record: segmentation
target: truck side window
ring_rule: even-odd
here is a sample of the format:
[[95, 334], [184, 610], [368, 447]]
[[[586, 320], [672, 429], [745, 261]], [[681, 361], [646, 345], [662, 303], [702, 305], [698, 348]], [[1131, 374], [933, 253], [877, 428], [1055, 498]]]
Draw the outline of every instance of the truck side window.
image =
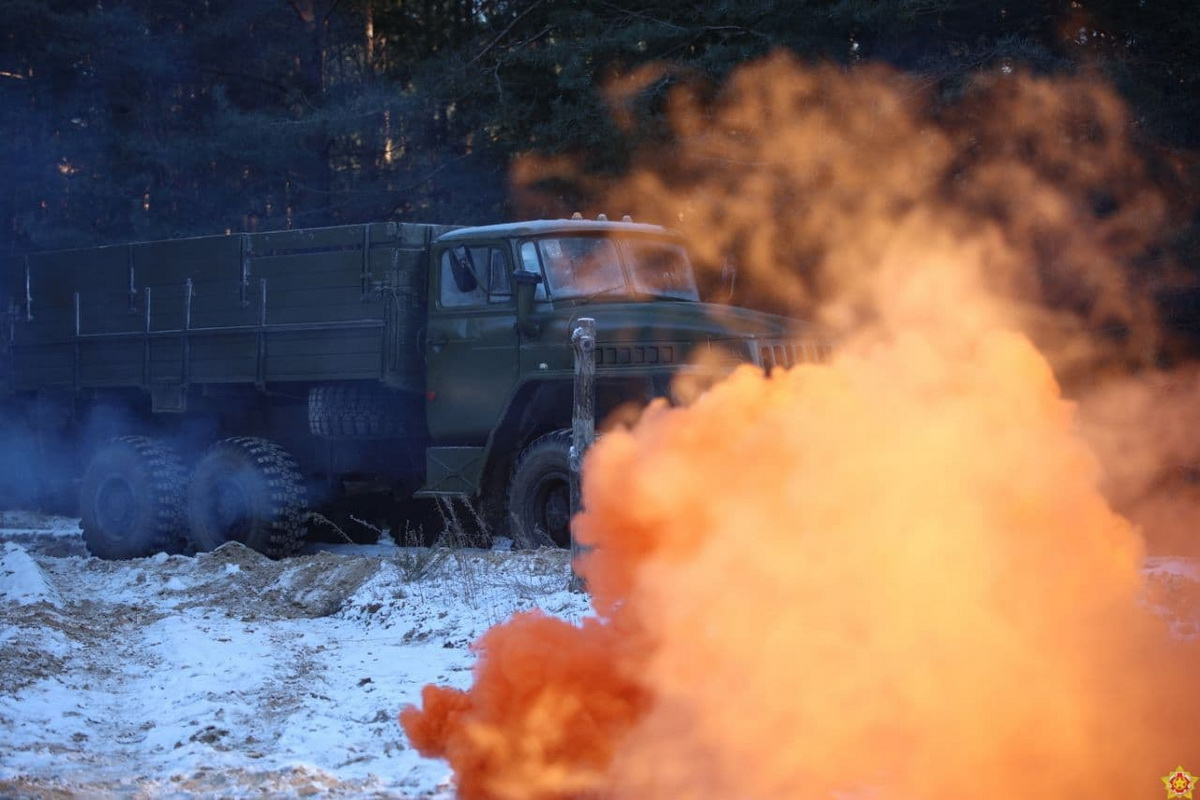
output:
[[469, 264], [474, 271], [477, 285], [470, 291], [465, 292], [459, 289], [452, 272], [451, 255], [449, 250], [443, 252], [440, 263], [440, 302], [443, 307], [465, 307], [508, 302], [511, 297], [510, 280], [507, 255], [502, 247], [483, 245], [469, 248]]
[[489, 270], [488, 282], [489, 294], [489, 301], [493, 303], [501, 303], [509, 301], [511, 297], [510, 278], [510, 270], [508, 266], [508, 259], [504, 250], [499, 247], [491, 247], [488, 258]]
[[[521, 244], [520, 251], [522, 263], [522, 268], [526, 271], [541, 275], [542, 271], [537, 253], [537, 249], [536, 244], [532, 241], [526, 241]], [[537, 284], [535, 292], [535, 300], [547, 300], [546, 284], [544, 278], [543, 281]]]
[[[478, 285], [469, 292], [460, 291], [454, 279], [450, 251], [446, 250], [442, 254], [440, 260], [440, 302], [443, 307], [461, 307], [486, 304], [487, 300], [487, 293], [484, 286]], [[472, 252], [473, 258], [476, 253]]]

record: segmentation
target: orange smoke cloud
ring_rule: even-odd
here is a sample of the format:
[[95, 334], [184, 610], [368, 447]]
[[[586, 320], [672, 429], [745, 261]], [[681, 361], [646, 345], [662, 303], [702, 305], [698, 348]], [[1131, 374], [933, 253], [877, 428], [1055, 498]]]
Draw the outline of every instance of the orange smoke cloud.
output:
[[1081, 428], [1106, 467], [1101, 488], [1117, 509], [1144, 530], [1151, 552], [1160, 555], [1200, 555], [1200, 540], [1195, 527], [1200, 514], [1200, 402], [1200, 373], [1193, 364], [1167, 372], [1111, 378], [1090, 390], [1081, 399]]
[[586, 571], [599, 609], [637, 616], [657, 644], [639, 673], [657, 702], [625, 739], [604, 792], [620, 797], [830, 797], [857, 789], [878, 797], [1150, 796], [1158, 764], [1194, 751], [1198, 738], [1182, 739], [1159, 714], [1180, 696], [1194, 709], [1194, 691], [1183, 681], [1158, 696], [1169, 650], [1161, 624], [1139, 608], [1141, 548], [1131, 526], [1112, 513], [1096, 489], [1097, 463], [1075, 434], [1071, 407], [1060, 399], [1043, 359], [1021, 337], [999, 333], [980, 337], [969, 360], [948, 359], [936, 343], [916, 337], [823, 367], [802, 367], [767, 380], [745, 371], [683, 411], [658, 411], [630, 434], [610, 436], [595, 453], [588, 475], [588, 513], [578, 522], [581, 536], [598, 540]]
[[431, 685], [423, 689], [423, 712], [411, 707], [401, 713], [401, 721], [413, 745], [425, 754], [444, 756], [456, 767], [460, 797], [511, 799], [573, 796], [598, 784], [612, 761], [617, 744], [634, 721], [644, 714], [649, 698], [632, 671], [643, 657], [637, 636], [618, 625], [587, 619], [580, 629], [556, 619], [529, 612], [487, 632], [476, 645], [489, 669], [470, 694]]
[[[1150, 296], [1173, 272], [1162, 256], [1163, 233], [1186, 207], [1170, 208], [1148, 177], [1126, 108], [1109, 86], [1085, 76], [1050, 80], [1019, 73], [984, 76], [960, 88], [954, 101], [930, 90], [928, 82], [878, 65], [845, 70], [834, 67], [808, 68], [784, 52], [738, 70], [718, 92], [679, 88], [668, 110], [674, 137], [641, 150], [632, 174], [615, 185], [581, 172], [578, 163], [562, 157], [523, 159], [514, 174], [525, 203], [542, 209], [552, 201], [537, 192], [539, 185], [576, 187], [576, 193], [593, 196], [596, 207], [671, 226], [684, 233], [711, 287], [730, 255], [740, 266], [738, 301], [817, 319], [837, 331], [857, 331], [873, 322], [880, 266], [897, 254], [895, 233], [919, 214], [934, 220], [933, 230], [975, 247], [972, 265], [993, 293], [1008, 300], [1014, 323], [1030, 335], [1062, 377], [1093, 371], [1099, 362], [1150, 364], [1159, 338]], [[627, 81], [611, 89], [619, 121], [632, 131], [645, 123], [627, 112], [637, 88]]]
[[[739, 70], [719, 91], [679, 80], [668, 114], [673, 137], [649, 142], [635, 157], [636, 170], [616, 185], [585, 173], [569, 158], [524, 159], [514, 177], [528, 203], [545, 206], [537, 187], [570, 185], [604, 209], [673, 226], [686, 236], [712, 294], [728, 258], [740, 265], [735, 302], [797, 316], [845, 337], [924, 324], [924, 316], [958, 312], [963, 324], [1002, 325], [1025, 333], [1048, 361], [1069, 395], [1084, 406], [1086, 430], [1103, 462], [1105, 493], [1140, 524], [1154, 552], [1200, 551], [1185, 522], [1199, 513], [1200, 425], [1192, 425], [1191, 392], [1158, 389], [1195, 383], [1187, 374], [1154, 374], [1196, 347], [1178, 334], [1164, 334], [1156, 298], [1196, 285], [1196, 277], [1172, 261], [1173, 240], [1196, 213], [1195, 169], [1139, 142], [1127, 109], [1111, 87], [1086, 75], [1051, 79], [1018, 72], [984, 74], [949, 93], [932, 91], [927, 81], [882, 67], [806, 67], [783, 52]], [[913, 304], [902, 297], [926, 291], [930, 281], [915, 275], [908, 261], [931, 257], [941, 260], [953, 279], [970, 285], [973, 301]], [[645, 123], [635, 113], [643, 85], [660, 86], [664, 68], [649, 68], [609, 88], [617, 122], [634, 137]]]
[[[812, 168], [831, 190], [828, 210], [817, 196], [797, 216], [795, 227], [818, 238], [805, 274], [780, 266], [779, 247], [794, 235], [763, 198], [794, 184], [769, 170], [744, 170], [738, 190], [716, 191], [712, 207], [688, 190], [689, 214], [705, 220], [701, 251], [733, 241], [774, 265], [768, 276], [841, 332], [840, 350], [831, 362], [763, 375], [746, 366], [684, 408], [653, 404], [631, 428], [610, 431], [587, 457], [577, 537], [594, 548], [581, 563], [598, 616], [578, 627], [537, 616], [520, 617], [485, 634], [472, 689], [426, 688], [423, 707], [404, 710], [401, 723], [420, 752], [450, 760], [463, 798], [974, 798], [1159, 797], [1166, 771], [1200, 758], [1199, 695], [1188, 667], [1199, 654], [1194, 642], [1176, 641], [1146, 603], [1141, 536], [1100, 490], [1117, 476], [1098, 455], [1120, 452], [1125, 443], [1092, 449], [1105, 420], [1128, 413], [1133, 401], [1094, 404], [1087, 419], [1061, 391], [1054, 369], [1104, 363], [1087, 332], [1097, 309], [1133, 329], [1143, 322], [1136, 300], [1121, 300], [1120, 256], [1073, 229], [1082, 213], [1042, 177], [1018, 174], [1030, 202], [1055, 222], [1012, 225], [957, 212], [927, 186], [954, 150], [949, 133], [927, 130], [875, 72], [867, 72], [861, 102], [896, 124], [885, 131], [917, 149], [909, 164], [866, 152], [842, 188], [843, 165], [857, 154], [832, 118], [817, 127], [828, 135], [752, 145], [782, 165], [791, 147]], [[830, 82], [850, 93], [855, 81], [785, 67], [769, 86], [747, 79], [742, 119], [780, 120], [754, 133], [774, 132], [806, 107], [767, 102], [768, 91], [815, 93]], [[1046, 276], [1023, 268], [1021, 235], [1070, 232], [1056, 242], [1066, 265], [1054, 285], [1087, 309], [1049, 301]], [[685, 115], [680, 125], [702, 140], [753, 132], [721, 124], [708, 129]], [[645, 173], [632, 179], [641, 196], [664, 198], [671, 181]], [[1020, 201], [1002, 195], [1003, 217], [1019, 213]], [[1154, 210], [1154, 201], [1131, 187], [1126, 196]], [[1051, 359], [1038, 345], [1055, 330]], [[1088, 271], [1083, 254], [1105, 256]], [[798, 150], [817, 146], [826, 162]]]
[[[1179, 722], [1196, 711], [1196, 692], [1183, 667], [1191, 646], [1169, 642], [1164, 625], [1140, 605], [1142, 545], [1130, 525], [1111, 511], [1096, 488], [1097, 462], [1076, 433], [1073, 406], [1061, 399], [1044, 359], [1019, 335], [991, 331], [979, 337], [965, 360], [920, 335], [765, 379], [747, 368], [685, 409], [654, 408], [630, 431], [609, 433], [588, 459], [585, 491], [589, 510], [578, 520], [577, 535], [597, 547], [582, 566], [601, 617], [578, 629], [552, 620], [520, 618], [483, 638], [476, 685], [467, 693], [431, 688], [424, 711], [408, 710], [403, 722], [422, 752], [445, 756], [455, 768], [463, 797], [767, 798], [833, 797], [858, 791], [865, 797], [1151, 797], [1159, 774], [1200, 752], [1200, 735]], [[434, 698], [452, 698], [448, 714]]]

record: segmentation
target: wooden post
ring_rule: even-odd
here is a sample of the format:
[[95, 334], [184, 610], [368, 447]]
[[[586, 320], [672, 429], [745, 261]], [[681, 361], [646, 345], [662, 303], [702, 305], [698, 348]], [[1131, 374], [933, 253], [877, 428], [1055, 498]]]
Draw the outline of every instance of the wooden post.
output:
[[595, 433], [595, 320], [591, 318], [579, 318], [570, 338], [574, 347], [574, 402], [572, 422], [572, 444], [570, 452], [570, 470], [571, 544], [572, 572], [569, 589], [575, 592], [586, 591], [585, 583], [574, 569], [575, 561], [584, 551], [575, 538], [573, 521], [576, 514], [582, 510], [581, 479], [581, 467], [585, 453], [594, 441]]

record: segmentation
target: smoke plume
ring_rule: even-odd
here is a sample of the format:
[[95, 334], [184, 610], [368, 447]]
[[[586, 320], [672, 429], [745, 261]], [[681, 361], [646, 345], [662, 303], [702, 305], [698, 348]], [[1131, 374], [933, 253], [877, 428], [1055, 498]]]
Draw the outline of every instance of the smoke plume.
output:
[[415, 747], [451, 762], [462, 798], [976, 798], [1159, 797], [1162, 774], [1200, 754], [1199, 695], [1187, 667], [1199, 654], [1147, 607], [1141, 531], [1113, 509], [1113, 496], [1158, 468], [1171, 425], [1132, 434], [1134, 418], [1162, 394], [1137, 381], [1161, 348], [1146, 288], [1169, 270], [1141, 264], [1169, 216], [1131, 158], [1123, 110], [1107, 89], [1082, 80], [1056, 84], [1020, 75], [997, 76], [943, 108], [907, 80], [883, 70], [811, 70], [779, 56], [741, 71], [714, 101], [684, 93], [671, 107], [679, 152], [634, 175], [615, 195], [634, 208], [676, 208], [703, 264], [736, 254], [754, 298], [782, 298], [838, 336], [833, 360], [764, 375], [746, 366], [684, 408], [653, 404], [632, 427], [609, 432], [587, 457], [576, 536], [594, 549], [581, 562], [597, 615], [578, 627], [536, 615], [521, 616], [483, 636], [474, 686], [466, 692], [431, 686], [400, 718]]

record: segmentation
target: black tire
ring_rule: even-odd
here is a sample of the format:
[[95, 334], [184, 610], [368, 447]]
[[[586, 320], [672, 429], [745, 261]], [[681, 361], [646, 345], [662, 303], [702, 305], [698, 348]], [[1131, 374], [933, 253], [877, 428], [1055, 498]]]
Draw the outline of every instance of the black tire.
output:
[[338, 383], [314, 387], [309, 391], [308, 408], [310, 430], [314, 435], [324, 437], [391, 438], [403, 436], [408, 432], [406, 423], [412, 416], [414, 401], [410, 395], [390, 390], [380, 384], [370, 383]]
[[79, 507], [83, 537], [89, 552], [98, 557], [108, 559], [129, 559], [147, 556], [159, 552], [180, 552], [184, 546], [182, 506], [186, 472], [179, 457], [162, 443], [144, 436], [127, 436], [113, 440], [98, 451], [89, 464], [81, 482]]
[[571, 542], [570, 527], [570, 453], [572, 434], [570, 430], [559, 430], [539, 437], [526, 448], [517, 461], [508, 492], [508, 506], [511, 538], [518, 547], [569, 547]]
[[237, 437], [219, 441], [207, 451], [195, 468], [187, 492], [187, 516], [192, 544], [199, 552], [212, 550], [229, 541], [237, 541], [271, 558], [283, 558], [296, 552], [304, 541], [307, 495], [298, 467], [290, 455], [275, 443], [265, 439], [249, 437]]

